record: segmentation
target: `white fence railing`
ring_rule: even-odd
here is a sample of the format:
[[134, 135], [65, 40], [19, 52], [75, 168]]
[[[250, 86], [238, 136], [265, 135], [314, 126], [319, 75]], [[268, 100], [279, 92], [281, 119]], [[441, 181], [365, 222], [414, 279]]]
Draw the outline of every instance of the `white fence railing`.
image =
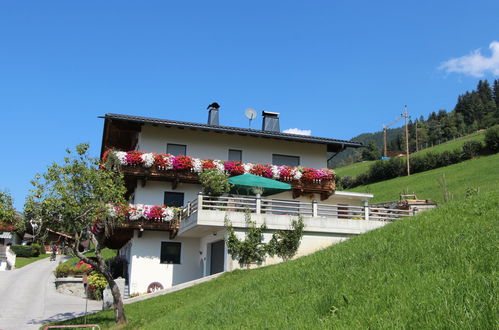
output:
[[313, 217], [323, 217], [337, 219], [389, 221], [397, 220], [406, 217], [411, 216], [415, 213], [410, 210], [384, 208], [365, 206], [360, 206], [341, 204], [321, 204], [316, 201], [306, 202], [296, 200], [270, 199], [243, 196], [239, 197], [230, 197], [226, 196], [214, 197], [199, 194], [198, 198], [188, 203], [181, 213], [181, 220], [186, 219], [199, 210], [225, 211], [232, 212], [248, 212], [258, 214], [268, 214]]

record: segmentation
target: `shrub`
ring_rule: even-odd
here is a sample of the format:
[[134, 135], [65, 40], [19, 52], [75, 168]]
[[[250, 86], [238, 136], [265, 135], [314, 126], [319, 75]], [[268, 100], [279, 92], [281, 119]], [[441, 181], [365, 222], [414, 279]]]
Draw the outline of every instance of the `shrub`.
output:
[[361, 185], [364, 185], [370, 183], [369, 178], [369, 177], [368, 173], [362, 173], [358, 175], [357, 175], [352, 186], [353, 187]]
[[25, 257], [27, 258], [32, 257], [32, 248], [31, 246], [23, 245], [13, 245], [12, 244], [11, 249], [15, 253], [17, 257]]
[[368, 181], [373, 182], [381, 181], [397, 177], [403, 174], [405, 169], [404, 162], [403, 158], [392, 158], [388, 160], [383, 160], [377, 161], [369, 167], [368, 176]]
[[485, 142], [487, 149], [495, 153], [499, 151], [499, 126], [495, 126], [488, 128], [485, 134]]
[[42, 247], [38, 244], [32, 244], [31, 247], [31, 256], [33, 257], [37, 257], [41, 254], [44, 254], [45, 251], [43, 250], [42, 252]]
[[88, 274], [92, 269], [85, 264], [81, 265], [78, 267], [63, 263], [60, 263], [57, 267], [53, 272], [54, 273], [56, 277], [80, 276], [84, 274]]
[[101, 273], [94, 271], [88, 276], [88, 286], [89, 284], [88, 291], [89, 297], [90, 299], [101, 300], [102, 298], [102, 293], [108, 284], [106, 278]]
[[214, 169], [208, 169], [204, 171], [199, 175], [200, 184], [202, 184], [204, 192], [205, 193], [211, 196], [220, 196], [230, 191], [230, 184], [228, 180], [228, 176], [225, 174], [218, 171]]
[[463, 154], [464, 159], [470, 159], [475, 157], [481, 152], [482, 148], [482, 144], [478, 141], [468, 141], [463, 144], [462, 148]]
[[339, 179], [338, 183], [342, 188], [343, 189], [348, 189], [354, 186], [355, 182], [355, 179], [350, 176], [344, 176]]

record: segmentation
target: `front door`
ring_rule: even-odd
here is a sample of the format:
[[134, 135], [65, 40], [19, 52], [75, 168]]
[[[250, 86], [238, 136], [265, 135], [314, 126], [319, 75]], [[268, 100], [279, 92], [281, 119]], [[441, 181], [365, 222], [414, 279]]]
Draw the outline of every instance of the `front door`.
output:
[[211, 260], [210, 265], [210, 275], [222, 272], [224, 271], [224, 250], [225, 248], [223, 239], [222, 241], [218, 241], [211, 244], [211, 253], [210, 258]]

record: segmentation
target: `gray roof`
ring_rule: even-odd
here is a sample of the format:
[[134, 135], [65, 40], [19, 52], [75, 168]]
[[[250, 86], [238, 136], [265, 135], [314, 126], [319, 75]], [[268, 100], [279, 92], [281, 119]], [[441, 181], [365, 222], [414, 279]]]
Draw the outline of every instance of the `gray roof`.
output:
[[7, 239], [12, 239], [12, 234], [9, 232], [3, 232], [1, 233], [0, 234], [0, 238]]
[[212, 125], [197, 123], [170, 120], [147, 117], [119, 114], [108, 113], [103, 117], [99, 117], [101, 118], [148, 124], [162, 125], [169, 127], [189, 128], [222, 133], [231, 133], [259, 137], [272, 138], [292, 141], [313, 143], [326, 144], [328, 147], [328, 151], [338, 151], [348, 147], [358, 148], [363, 146], [361, 143], [352, 141], [343, 140], [320, 137], [309, 136], [262, 130], [225, 126]]

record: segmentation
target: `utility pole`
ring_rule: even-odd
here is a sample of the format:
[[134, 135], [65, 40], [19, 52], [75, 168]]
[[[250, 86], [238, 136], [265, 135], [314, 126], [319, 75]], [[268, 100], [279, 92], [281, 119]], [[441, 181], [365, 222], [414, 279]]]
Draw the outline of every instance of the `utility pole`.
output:
[[419, 150], [418, 143], [418, 130], [419, 122], [416, 122], [415, 125], [416, 142], [416, 152], [420, 151]]
[[406, 104], [404, 108], [404, 112], [402, 115], [405, 119], [405, 124], [406, 150], [406, 154], [407, 172], [408, 177], [410, 174], [410, 170], [409, 151], [409, 144], [408, 125], [408, 119], [409, 115], [408, 114], [407, 106]]

